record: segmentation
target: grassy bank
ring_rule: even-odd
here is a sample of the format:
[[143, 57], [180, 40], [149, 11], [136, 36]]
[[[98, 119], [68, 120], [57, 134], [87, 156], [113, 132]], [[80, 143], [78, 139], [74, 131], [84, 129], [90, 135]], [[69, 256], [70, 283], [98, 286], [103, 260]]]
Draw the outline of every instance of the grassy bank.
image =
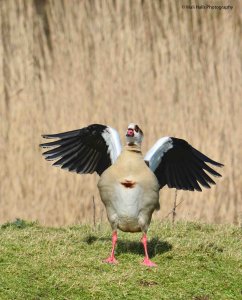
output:
[[179, 222], [173, 227], [168, 223], [153, 223], [149, 232], [149, 248], [152, 260], [158, 264], [157, 268], [149, 269], [141, 265], [143, 250], [139, 242], [140, 234], [131, 234], [119, 233], [119, 240], [116, 253], [119, 264], [114, 266], [102, 263], [102, 259], [106, 258], [109, 254], [111, 243], [109, 225], [104, 225], [94, 228], [90, 226], [80, 226], [60, 228], [50, 228], [42, 227], [37, 224], [18, 220], [13, 223], [5, 223], [0, 230], [0, 299], [194, 299], [198, 300], [219, 299], [242, 299], [242, 232], [240, 227], [221, 225], [206, 225], [198, 223], [191, 223]]

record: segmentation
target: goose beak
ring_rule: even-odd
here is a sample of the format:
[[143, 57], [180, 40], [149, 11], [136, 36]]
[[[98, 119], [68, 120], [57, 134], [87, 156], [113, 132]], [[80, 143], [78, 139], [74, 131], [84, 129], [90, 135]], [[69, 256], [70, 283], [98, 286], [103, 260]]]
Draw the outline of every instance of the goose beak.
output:
[[128, 128], [126, 135], [128, 137], [133, 137], [134, 135], [134, 130], [132, 128]]

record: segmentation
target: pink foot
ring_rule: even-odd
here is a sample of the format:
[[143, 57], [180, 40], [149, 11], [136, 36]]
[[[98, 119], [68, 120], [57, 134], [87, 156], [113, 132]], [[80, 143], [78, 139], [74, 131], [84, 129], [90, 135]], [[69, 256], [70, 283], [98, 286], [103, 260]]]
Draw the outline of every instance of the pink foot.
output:
[[153, 263], [149, 258], [144, 258], [143, 262], [141, 263], [144, 265], [148, 267], [157, 267], [157, 264]]
[[112, 256], [109, 257], [103, 261], [103, 262], [111, 264], [116, 264], [119, 262], [114, 258], [116, 257], [110, 257]]
[[117, 264], [118, 262], [115, 258], [114, 254], [116, 242], [117, 242], [117, 231], [113, 231], [112, 238], [112, 249], [111, 253], [109, 257], [103, 261], [103, 262], [111, 264]]
[[144, 233], [142, 238], [141, 240], [143, 244], [145, 253], [145, 257], [142, 263], [144, 265], [148, 267], [156, 267], [157, 265], [150, 260], [148, 255], [147, 246], [147, 238], [146, 233]]

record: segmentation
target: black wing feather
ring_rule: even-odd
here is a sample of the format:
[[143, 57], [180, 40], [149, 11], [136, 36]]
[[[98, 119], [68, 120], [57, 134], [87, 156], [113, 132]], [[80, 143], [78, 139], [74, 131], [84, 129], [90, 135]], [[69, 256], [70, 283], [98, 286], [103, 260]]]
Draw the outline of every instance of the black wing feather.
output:
[[65, 139], [63, 140], [59, 140], [51, 142], [45, 143], [40, 144], [40, 147], [45, 148], [50, 148], [55, 146], [59, 146], [70, 145], [71, 143], [71, 139]]
[[192, 180], [193, 178], [188, 177], [186, 174], [186, 172], [184, 172], [185, 167], [184, 164], [181, 164], [181, 166], [179, 170], [179, 176], [183, 178], [185, 183], [186, 189], [186, 190], [193, 191], [194, 191], [194, 184], [192, 182], [194, 181]]
[[192, 173], [190, 169], [190, 166], [186, 167], [188, 168], [184, 167], [183, 169], [183, 173], [185, 177], [186, 177], [190, 184], [190, 190], [192, 191], [196, 190], [197, 191], [202, 191], [201, 187], [199, 185], [196, 180], [196, 178]]
[[82, 145], [80, 145], [78, 141], [75, 144], [74, 142], [72, 147], [72, 145], [69, 145], [69, 147], [59, 147], [48, 151], [43, 154], [44, 155], [46, 160], [54, 160], [60, 157], [67, 157], [73, 154], [73, 152], [78, 151], [79, 151]]
[[[210, 188], [210, 184], [216, 184], [205, 171], [209, 172], [211, 175], [221, 177], [221, 175], [209, 166], [206, 164], [208, 163], [215, 166], [220, 167], [224, 165], [211, 159], [193, 147], [184, 140], [171, 137], [164, 142], [168, 143], [169, 142], [172, 147], [163, 147], [165, 149], [160, 162], [154, 171], [155, 174], [160, 184], [160, 189], [166, 185], [171, 188], [172, 188], [194, 191], [194, 190], [201, 191], [200, 183], [203, 187]], [[162, 151], [162, 147], [160, 149], [159, 151]], [[149, 162], [146, 163], [149, 165]]]
[[201, 160], [205, 162], [207, 162], [213, 165], [220, 167], [224, 166], [224, 165], [213, 160], [208, 157], [196, 149], [191, 146], [191, 149], [195, 156], [199, 158]]
[[182, 179], [179, 175], [179, 170], [177, 165], [175, 163], [172, 167], [174, 173], [175, 185], [175, 187], [176, 185], [178, 190], [179, 190], [183, 188], [184, 187], [185, 189], [185, 186], [183, 182], [182, 183]]
[[56, 141], [40, 144], [41, 148], [53, 148], [43, 153], [46, 160], [55, 160], [52, 166], [59, 166], [63, 169], [82, 174], [97, 172], [100, 176], [111, 164], [111, 159], [108, 150], [108, 146], [102, 135], [107, 126], [98, 124], [94, 124], [81, 129], [55, 134], [46, 134], [42, 136], [47, 139], [57, 139]]
[[163, 182], [164, 186], [166, 183], [170, 189], [171, 188], [175, 187], [174, 171], [173, 173], [170, 169], [170, 166], [168, 165], [166, 165], [166, 172], [164, 173], [166, 176], [163, 181], [165, 182]]

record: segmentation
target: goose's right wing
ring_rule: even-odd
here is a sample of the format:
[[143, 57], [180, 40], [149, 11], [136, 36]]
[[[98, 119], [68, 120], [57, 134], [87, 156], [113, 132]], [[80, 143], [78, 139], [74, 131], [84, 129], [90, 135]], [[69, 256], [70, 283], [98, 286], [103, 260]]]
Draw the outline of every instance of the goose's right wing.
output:
[[41, 135], [47, 139], [58, 139], [56, 141], [40, 144], [41, 148], [50, 148], [52, 149], [42, 153], [46, 160], [57, 160], [52, 166], [59, 166], [63, 169], [77, 173], [84, 174], [96, 172], [100, 175], [112, 164], [113, 164], [121, 152], [121, 145], [119, 136], [116, 130], [108, 126], [97, 124], [93, 124], [84, 128], [62, 133]]

